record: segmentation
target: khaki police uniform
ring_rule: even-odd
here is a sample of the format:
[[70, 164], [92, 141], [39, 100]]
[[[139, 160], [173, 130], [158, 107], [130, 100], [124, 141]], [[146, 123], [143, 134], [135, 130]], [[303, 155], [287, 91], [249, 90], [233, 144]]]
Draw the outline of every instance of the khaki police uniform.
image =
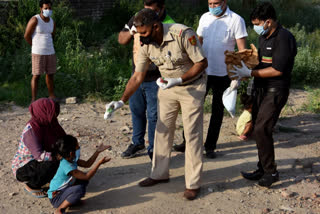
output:
[[[160, 89], [158, 92], [158, 119], [156, 128], [154, 149], [151, 176], [152, 179], [165, 179], [169, 178], [169, 163], [176, 125], [176, 119], [181, 108], [185, 136], [186, 140], [185, 163], [185, 174], [186, 188], [191, 189], [198, 189], [200, 186], [200, 178], [202, 170], [203, 136], [203, 106], [206, 87], [206, 74], [203, 72], [191, 80], [180, 85], [164, 90]], [[180, 24], [163, 24], [163, 41], [160, 46], [154, 43], [141, 47], [138, 54], [136, 68], [136, 72], [144, 72], [147, 65], [151, 62], [158, 66], [162, 77], [169, 78], [176, 78], [180, 77], [185, 73], [197, 62], [202, 61], [205, 57], [204, 53], [195, 33], [192, 29]]]

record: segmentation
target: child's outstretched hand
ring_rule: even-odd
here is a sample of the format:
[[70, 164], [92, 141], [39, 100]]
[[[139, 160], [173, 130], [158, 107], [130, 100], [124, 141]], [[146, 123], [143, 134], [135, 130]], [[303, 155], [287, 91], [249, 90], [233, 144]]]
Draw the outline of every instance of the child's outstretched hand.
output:
[[109, 145], [105, 145], [102, 143], [97, 147], [96, 151], [100, 153], [108, 149], [111, 149], [111, 146]]
[[101, 164], [103, 164], [110, 161], [112, 159], [108, 157], [104, 157], [98, 162]]

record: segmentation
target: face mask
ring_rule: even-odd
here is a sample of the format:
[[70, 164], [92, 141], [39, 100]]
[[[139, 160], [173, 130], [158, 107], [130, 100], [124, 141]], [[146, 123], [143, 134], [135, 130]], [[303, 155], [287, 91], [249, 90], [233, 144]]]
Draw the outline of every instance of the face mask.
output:
[[77, 162], [79, 160], [80, 156], [80, 148], [76, 150], [75, 153], [75, 162]]
[[263, 26], [254, 25], [254, 29], [257, 34], [260, 35], [264, 35], [269, 32], [269, 29], [264, 30], [264, 25], [265, 27], [266, 21]]
[[145, 37], [140, 36], [140, 41], [144, 46], [144, 44], [148, 45], [152, 42], [153, 42], [152, 38], [153, 26], [152, 27], [151, 32], [149, 36]]
[[46, 9], [48, 10], [43, 10], [43, 16], [46, 17], [51, 17], [52, 13], [52, 10]]
[[209, 7], [209, 10], [212, 15], [217, 16], [221, 15], [223, 13], [222, 6], [221, 4], [220, 6], [213, 8]]

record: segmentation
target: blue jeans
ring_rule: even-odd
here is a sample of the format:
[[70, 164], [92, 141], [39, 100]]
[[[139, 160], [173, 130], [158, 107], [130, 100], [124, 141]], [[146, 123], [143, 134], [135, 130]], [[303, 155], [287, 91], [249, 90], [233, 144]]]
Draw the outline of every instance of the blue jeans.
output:
[[148, 153], [153, 152], [153, 148], [155, 131], [157, 120], [157, 100], [158, 86], [154, 80], [150, 82], [143, 82], [139, 87], [136, 92], [132, 95], [129, 101], [130, 108], [132, 115], [133, 132], [132, 141], [134, 145], [144, 145], [145, 143], [144, 137], [146, 130], [147, 120], [148, 122], [148, 141], [149, 139]]
[[65, 188], [62, 190], [58, 191], [57, 195], [54, 198], [50, 199], [50, 201], [54, 208], [57, 208], [66, 200], [73, 205], [80, 201], [82, 197], [84, 197], [86, 192], [86, 188], [88, 184], [88, 181], [80, 180], [76, 180], [75, 184], [74, 185], [70, 185]]

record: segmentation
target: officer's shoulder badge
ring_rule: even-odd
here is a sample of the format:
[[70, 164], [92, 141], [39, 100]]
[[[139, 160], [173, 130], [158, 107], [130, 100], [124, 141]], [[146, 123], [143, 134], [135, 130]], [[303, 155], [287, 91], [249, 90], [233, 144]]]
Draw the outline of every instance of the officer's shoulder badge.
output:
[[193, 36], [188, 39], [188, 41], [189, 41], [191, 45], [196, 45], [197, 44], [197, 40], [194, 34]]

